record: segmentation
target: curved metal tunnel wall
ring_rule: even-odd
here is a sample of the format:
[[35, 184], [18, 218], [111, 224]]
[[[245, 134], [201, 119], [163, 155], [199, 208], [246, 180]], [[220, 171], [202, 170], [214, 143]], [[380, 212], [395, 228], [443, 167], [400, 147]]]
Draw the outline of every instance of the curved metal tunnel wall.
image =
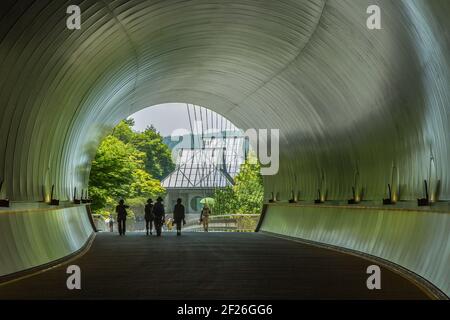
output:
[[[2, 1], [0, 25], [1, 79], [0, 168], [5, 181], [4, 192], [13, 200], [38, 201], [55, 184], [60, 199], [69, 199], [74, 187], [86, 187], [91, 159], [101, 136], [120, 119], [147, 106], [165, 102], [188, 102], [206, 106], [224, 115], [242, 128], [280, 128], [280, 173], [266, 178], [266, 191], [280, 193], [280, 199], [288, 199], [293, 188], [305, 199], [314, 198], [323, 170], [329, 199], [346, 199], [350, 195], [356, 167], [367, 199], [381, 199], [385, 194], [393, 163], [398, 167], [402, 199], [413, 199], [422, 194], [422, 182], [429, 174], [431, 148], [435, 159], [432, 184], [441, 181], [440, 199], [450, 199], [450, 186], [448, 164], [450, 159], [448, 106], [450, 101], [449, 49], [448, 16], [450, 5], [447, 1], [335, 1], [316, 0], [264, 2], [257, 1], [78, 1], [82, 11], [82, 30], [68, 30], [65, 23], [67, 3], [57, 1]], [[368, 30], [365, 25], [367, 5], [375, 3], [382, 8], [382, 30]]]
[[64, 258], [82, 249], [92, 237], [94, 233], [86, 211], [86, 206], [82, 206], [62, 208], [51, 208], [44, 206], [12, 211], [8, 212], [0, 212], [0, 280], [6, 277], [11, 278], [11, 274], [18, 275], [17, 273], [26, 270], [30, 270]]
[[[225, 116], [241, 128], [280, 128], [280, 170], [277, 175], [264, 177], [267, 198], [272, 191], [285, 201], [293, 190], [304, 199], [314, 199], [323, 174], [328, 199], [344, 200], [350, 197], [355, 174], [358, 169], [365, 199], [379, 200], [386, 194], [386, 185], [391, 179], [393, 166], [397, 167], [400, 199], [411, 200], [422, 195], [422, 181], [429, 178], [434, 199], [450, 200], [449, 164], [450, 160], [449, 118], [450, 90], [450, 28], [449, 23], [450, 3], [445, 0], [386, 1], [368, 0], [227, 1], [222, 0], [164, 1], [70, 1], [82, 7], [82, 30], [67, 30], [66, 25], [66, 3], [62, 1], [1, 1], [0, 8], [0, 176], [6, 180], [0, 196], [16, 201], [32, 202], [47, 198], [54, 183], [58, 199], [69, 200], [75, 186], [79, 190], [87, 187], [91, 159], [102, 136], [121, 119], [147, 106], [168, 102], [187, 102], [205, 106]], [[367, 6], [378, 3], [382, 10], [382, 30], [366, 29]]]

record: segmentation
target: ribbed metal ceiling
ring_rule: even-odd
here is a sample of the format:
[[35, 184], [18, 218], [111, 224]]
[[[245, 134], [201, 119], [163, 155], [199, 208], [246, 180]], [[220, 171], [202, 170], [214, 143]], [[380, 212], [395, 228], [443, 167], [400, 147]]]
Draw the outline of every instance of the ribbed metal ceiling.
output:
[[[225, 116], [241, 128], [279, 128], [281, 133], [280, 173], [266, 179], [266, 192], [280, 193], [281, 199], [287, 199], [293, 189], [305, 198], [314, 198], [323, 171], [329, 199], [345, 199], [349, 197], [357, 168], [367, 199], [381, 199], [390, 180], [392, 165], [397, 167], [403, 198], [413, 199], [421, 193], [423, 180], [432, 176], [432, 190], [436, 189], [437, 180], [441, 180], [441, 198], [450, 199], [449, 161], [450, 47], [450, 4], [447, 0], [381, 1], [326, 0], [266, 1], [237, 0], [151, 1], [3, 1], [0, 5], [0, 167], [6, 180], [4, 190], [12, 200], [39, 200], [55, 183], [59, 199], [69, 198], [75, 185], [79, 189], [86, 186], [90, 163], [100, 139], [108, 129], [121, 119], [147, 106], [168, 102], [185, 102], [209, 107]], [[66, 7], [77, 3], [83, 12], [81, 30], [67, 30], [66, 25]], [[367, 6], [378, 3], [382, 10], [382, 30], [366, 29]], [[430, 167], [430, 149], [435, 159]]]

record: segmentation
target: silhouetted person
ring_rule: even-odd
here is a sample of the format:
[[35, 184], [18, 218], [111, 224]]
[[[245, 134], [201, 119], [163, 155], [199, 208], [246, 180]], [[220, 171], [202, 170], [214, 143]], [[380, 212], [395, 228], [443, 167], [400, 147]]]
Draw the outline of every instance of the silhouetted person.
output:
[[145, 206], [145, 214], [146, 232], [147, 236], [152, 233], [154, 219], [155, 217], [153, 211], [153, 200], [148, 198], [147, 203]]
[[176, 205], [174, 207], [173, 213], [174, 221], [176, 225], [177, 231], [177, 236], [180, 236], [181, 234], [182, 223], [183, 224], [185, 224], [185, 207], [181, 204], [182, 200], [183, 199], [178, 198], [177, 201]]
[[205, 232], [208, 232], [209, 222], [209, 217], [211, 213], [210, 209], [209, 209], [207, 204], [204, 204], [204, 206], [201, 212], [200, 217], [200, 222], [202, 222], [204, 229]]
[[120, 235], [125, 235], [126, 231], [126, 219], [127, 213], [126, 209], [130, 207], [129, 206], [124, 204], [124, 200], [122, 198], [119, 202], [119, 205], [116, 206], [117, 219], [119, 232]]
[[158, 197], [157, 201], [154, 206], [153, 208], [154, 220], [155, 227], [157, 234], [157, 236], [161, 236], [162, 227], [164, 223], [165, 213], [164, 207], [162, 203], [163, 199], [160, 197]]

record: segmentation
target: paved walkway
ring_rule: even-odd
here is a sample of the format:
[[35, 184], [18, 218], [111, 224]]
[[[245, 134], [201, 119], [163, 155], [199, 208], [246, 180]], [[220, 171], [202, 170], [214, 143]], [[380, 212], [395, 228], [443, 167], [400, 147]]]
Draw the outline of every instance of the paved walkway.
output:
[[174, 233], [164, 234], [162, 238], [147, 237], [141, 233], [130, 233], [121, 238], [116, 234], [98, 233], [89, 253], [70, 263], [80, 265], [82, 272], [82, 289], [69, 291], [66, 287], [66, 265], [26, 279], [0, 287], [0, 299], [216, 299], [367, 299], [423, 299], [428, 298], [422, 291], [399, 275], [382, 268], [382, 290], [374, 291], [366, 289], [366, 267], [372, 263], [356, 257], [291, 241], [255, 233], [185, 233], [179, 238]]

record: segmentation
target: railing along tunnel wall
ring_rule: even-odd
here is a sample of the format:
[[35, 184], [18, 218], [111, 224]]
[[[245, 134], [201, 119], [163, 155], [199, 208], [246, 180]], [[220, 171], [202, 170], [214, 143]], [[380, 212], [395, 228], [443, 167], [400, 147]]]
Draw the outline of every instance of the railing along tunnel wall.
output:
[[[148, 106], [169, 102], [186, 102], [207, 107], [223, 115], [241, 129], [280, 129], [279, 173], [264, 177], [266, 200], [273, 193], [285, 202], [294, 193], [304, 200], [315, 199], [319, 187], [328, 200], [345, 200], [350, 198], [357, 171], [359, 175], [357, 193], [365, 199], [379, 201], [386, 196], [387, 183], [393, 183], [401, 201], [423, 197], [423, 180], [429, 180], [432, 200], [450, 200], [450, 65], [450, 2], [446, 0], [298, 0], [276, 1], [233, 0], [149, 1], [132, 0], [98, 1], [94, 0], [72, 1], [81, 8], [81, 30], [69, 30], [66, 26], [67, 1], [21, 0], [0, 2], [0, 173], [0, 179], [5, 181], [0, 196], [14, 201], [35, 202], [49, 199], [51, 187], [55, 184], [55, 196], [62, 201], [72, 199], [74, 190], [87, 189], [91, 161], [102, 137], [123, 118]], [[448, 243], [448, 236], [440, 232], [442, 226], [406, 215], [398, 215], [404, 223], [425, 223], [427, 233], [434, 245]], [[375, 4], [381, 8], [382, 30], [369, 30], [366, 26], [368, 6]], [[10, 237], [27, 237], [31, 227], [19, 221]], [[52, 223], [47, 225], [51, 234], [66, 231], [64, 224]], [[18, 257], [18, 266], [32, 265], [35, 259]], [[352, 219], [344, 219], [345, 230], [356, 228]], [[0, 213], [1, 228], [10, 228], [5, 217]], [[275, 229], [284, 222], [274, 219], [270, 226]], [[418, 268], [425, 274], [440, 277], [436, 273]], [[398, 223], [398, 233], [410, 233]], [[392, 231], [393, 226], [382, 223], [382, 227]], [[389, 236], [381, 231], [373, 237]], [[44, 257], [50, 257], [46, 252], [36, 248]], [[344, 210], [338, 214], [347, 217]]]
[[279, 204], [270, 204], [266, 209], [265, 215], [260, 227], [260, 231], [273, 233], [349, 249], [393, 262], [411, 271], [425, 279], [437, 287], [448, 296], [450, 296], [450, 276], [449, 272], [450, 260], [450, 213], [399, 209], [349, 207]]

